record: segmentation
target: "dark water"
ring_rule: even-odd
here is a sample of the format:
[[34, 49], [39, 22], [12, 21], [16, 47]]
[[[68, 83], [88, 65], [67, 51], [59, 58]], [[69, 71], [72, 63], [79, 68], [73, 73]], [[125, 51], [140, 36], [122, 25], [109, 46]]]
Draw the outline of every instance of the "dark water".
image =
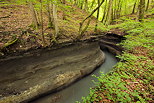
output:
[[99, 76], [100, 74], [100, 72], [106, 73], [110, 71], [112, 68], [117, 62], [116, 58], [111, 53], [104, 51], [106, 58], [105, 62], [96, 70], [90, 75], [82, 79], [68, 87], [56, 93], [52, 94], [49, 95], [36, 100], [31, 103], [75, 103], [77, 101], [81, 101], [82, 96], [87, 96], [89, 93], [90, 88], [95, 86], [93, 82], [92, 81], [92, 80], [96, 80], [96, 78], [91, 75], [94, 75]]

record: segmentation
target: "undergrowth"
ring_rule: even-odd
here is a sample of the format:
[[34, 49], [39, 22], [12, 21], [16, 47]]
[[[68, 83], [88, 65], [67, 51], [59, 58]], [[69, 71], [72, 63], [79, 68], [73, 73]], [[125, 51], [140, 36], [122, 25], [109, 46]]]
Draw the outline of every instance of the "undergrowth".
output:
[[154, 21], [148, 20], [143, 23], [142, 23], [127, 19], [122, 23], [117, 25], [111, 26], [109, 27], [112, 28], [118, 28], [123, 29], [126, 33], [130, 34], [125, 36], [126, 38], [127, 39], [118, 44], [125, 48], [125, 50], [122, 55], [116, 56], [121, 59], [120, 60], [111, 72], [104, 74], [102, 72], [102, 75], [98, 77], [98, 81], [95, 88], [90, 89], [90, 95], [86, 97], [82, 97], [82, 103], [104, 103], [102, 102], [109, 103], [119, 103], [117, 102], [124, 103], [150, 103], [154, 102], [153, 98], [154, 94], [154, 86], [153, 82], [154, 78], [154, 60], [153, 62], [154, 56], [154, 38], [153, 40], [154, 31], [153, 26], [154, 28]]

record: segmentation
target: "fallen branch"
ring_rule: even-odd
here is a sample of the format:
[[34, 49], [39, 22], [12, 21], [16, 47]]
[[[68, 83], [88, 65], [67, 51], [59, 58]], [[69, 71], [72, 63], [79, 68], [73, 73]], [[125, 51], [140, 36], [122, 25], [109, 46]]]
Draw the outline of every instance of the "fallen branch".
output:
[[16, 36], [14, 37], [12, 38], [14, 39], [9, 40], [7, 43], [3, 44], [1, 48], [0, 49], [3, 50], [3, 49], [8, 47], [16, 43], [18, 39]]
[[7, 16], [0, 17], [0, 19], [6, 18], [10, 18], [11, 15], [7, 15]]

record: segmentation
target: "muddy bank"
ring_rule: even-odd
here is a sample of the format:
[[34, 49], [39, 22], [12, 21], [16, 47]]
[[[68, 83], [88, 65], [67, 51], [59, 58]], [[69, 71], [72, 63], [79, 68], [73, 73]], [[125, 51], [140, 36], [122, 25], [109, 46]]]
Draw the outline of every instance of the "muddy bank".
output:
[[121, 35], [116, 34], [112, 33], [107, 33], [107, 34], [100, 38], [98, 40], [101, 50], [107, 50], [111, 53], [115, 55], [120, 55], [124, 49], [125, 48], [122, 48], [119, 44], [122, 40], [126, 40], [124, 39], [126, 38]]
[[105, 57], [103, 52], [101, 51], [99, 46], [98, 43], [94, 42], [92, 43], [78, 43], [74, 45], [69, 45], [69, 46], [54, 50], [47, 50], [38, 54], [31, 56], [24, 57], [2, 61], [0, 63], [0, 103], [7, 103], [11, 102], [15, 103], [22, 102], [28, 102], [28, 101], [38, 97], [46, 93], [53, 92], [59, 90], [72, 83], [78, 79], [88, 74], [98, 67], [100, 65], [103, 63]]

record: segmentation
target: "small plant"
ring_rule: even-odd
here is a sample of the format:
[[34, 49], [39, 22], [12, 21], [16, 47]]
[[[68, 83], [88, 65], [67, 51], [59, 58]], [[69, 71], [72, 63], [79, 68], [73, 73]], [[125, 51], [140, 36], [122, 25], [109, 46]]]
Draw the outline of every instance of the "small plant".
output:
[[[151, 92], [152, 90], [153, 92], [153, 86], [148, 84], [152, 83], [154, 73], [153, 69], [153, 67], [154, 69], [152, 57], [153, 58], [154, 49], [152, 47], [154, 43], [153, 39], [152, 38], [152, 34], [154, 34], [153, 27], [152, 25], [154, 24], [153, 21], [145, 22], [146, 23], [135, 22], [131, 20], [125, 20], [125, 22], [124, 23], [112, 26], [109, 26], [109, 28], [121, 28], [125, 30], [130, 35], [126, 35], [126, 40], [123, 41], [119, 44], [125, 48], [125, 50], [122, 55], [116, 56], [121, 59], [120, 60], [111, 72], [104, 74], [102, 72], [101, 76], [97, 77], [95, 76], [98, 80], [98, 82], [96, 82], [96, 87], [97, 88], [89, 90], [91, 91], [89, 96], [84, 98], [82, 103], [86, 103], [97, 102], [99, 103], [100, 100], [107, 99], [116, 103], [120, 102], [125, 103], [134, 103], [132, 102], [139, 103], [147, 103], [152, 100], [149, 96]], [[100, 97], [99, 93], [100, 93], [105, 98]], [[142, 87], [142, 86], [142, 85], [147, 87], [148, 88]], [[142, 48], [140, 49], [137, 48]]]

